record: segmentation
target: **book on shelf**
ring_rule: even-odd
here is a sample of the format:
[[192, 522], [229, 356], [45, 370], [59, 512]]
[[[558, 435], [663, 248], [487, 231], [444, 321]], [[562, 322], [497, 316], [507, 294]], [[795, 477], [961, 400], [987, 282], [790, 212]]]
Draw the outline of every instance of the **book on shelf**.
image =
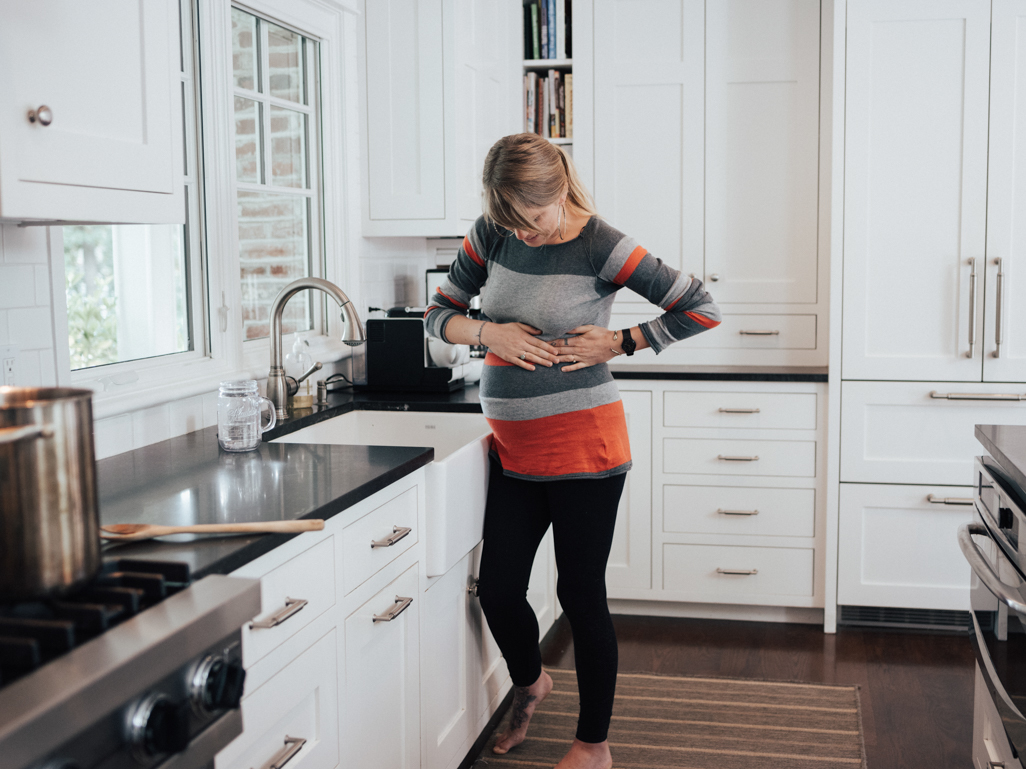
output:
[[567, 73], [565, 80], [565, 104], [566, 126], [566, 137], [572, 140], [573, 136], [573, 73]]
[[554, 11], [555, 43], [555, 48], [556, 54], [554, 58], [562, 60], [567, 58], [565, 42], [566, 38], [565, 17], [565, 4], [564, 0], [554, 0], [553, 4], [555, 7]]
[[547, 8], [547, 0], [541, 0], [539, 9], [540, 21], [541, 59], [549, 59], [549, 28]]
[[550, 68], [543, 75], [533, 71], [525, 73], [523, 81], [524, 97], [524, 130], [547, 138], [558, 139], [572, 139], [573, 74]]
[[558, 58], [556, 43], [557, 34], [556, 31], [556, 17], [555, 10], [556, 0], [544, 0], [546, 5], [549, 42], [549, 54], [547, 58], [554, 59]]
[[572, 56], [572, 0], [527, 0], [524, 4], [524, 59], [565, 60]]

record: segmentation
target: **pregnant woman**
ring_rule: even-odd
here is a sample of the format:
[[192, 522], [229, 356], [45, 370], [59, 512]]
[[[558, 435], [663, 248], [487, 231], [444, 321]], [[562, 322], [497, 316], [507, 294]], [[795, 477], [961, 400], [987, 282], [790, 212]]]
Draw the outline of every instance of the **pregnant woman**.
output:
[[[480, 403], [494, 433], [478, 595], [488, 624], [508, 665], [514, 688], [510, 730], [499, 736], [493, 752], [504, 754], [524, 740], [532, 714], [552, 689], [552, 679], [542, 670], [537, 619], [525, 596], [536, 551], [551, 524], [558, 573], [557, 594], [572, 630], [580, 701], [576, 738], [556, 769], [607, 769], [613, 765], [607, 737], [613, 704], [617, 669], [617, 642], [606, 599], [605, 574], [619, 500], [631, 462], [624, 408], [606, 362], [651, 347], [657, 353], [673, 343], [719, 325], [720, 312], [700, 281], [674, 270], [598, 217], [569, 157], [557, 146], [534, 134], [517, 134], [500, 139], [488, 152], [483, 170], [483, 213], [465, 238], [449, 274], [424, 314], [427, 332], [450, 343], [488, 346], [480, 386]], [[615, 293], [626, 286], [664, 310], [658, 318], [631, 328], [608, 330]], [[465, 315], [472, 297], [481, 294], [482, 319], [472, 320]]]

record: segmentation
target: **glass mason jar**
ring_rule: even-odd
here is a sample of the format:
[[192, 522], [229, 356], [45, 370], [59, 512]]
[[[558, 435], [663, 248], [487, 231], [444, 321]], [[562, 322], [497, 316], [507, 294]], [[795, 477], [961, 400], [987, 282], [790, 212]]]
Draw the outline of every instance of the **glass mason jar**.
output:
[[[255, 379], [220, 382], [218, 402], [218, 443], [224, 451], [237, 452], [254, 450], [259, 446], [262, 433], [273, 428], [276, 423], [275, 409], [271, 401], [259, 395]], [[261, 425], [261, 412], [265, 406], [271, 417], [266, 425]]]

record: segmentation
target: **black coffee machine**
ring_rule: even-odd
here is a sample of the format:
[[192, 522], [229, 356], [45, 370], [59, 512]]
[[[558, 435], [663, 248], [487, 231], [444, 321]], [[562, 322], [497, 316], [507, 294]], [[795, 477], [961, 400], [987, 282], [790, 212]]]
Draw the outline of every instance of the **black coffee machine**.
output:
[[456, 368], [440, 367], [432, 364], [428, 355], [421, 311], [418, 317], [416, 312], [408, 312], [414, 317], [395, 317], [368, 319], [365, 324], [366, 340], [367, 384], [356, 389], [371, 391], [453, 392], [464, 387], [464, 378], [458, 374]]

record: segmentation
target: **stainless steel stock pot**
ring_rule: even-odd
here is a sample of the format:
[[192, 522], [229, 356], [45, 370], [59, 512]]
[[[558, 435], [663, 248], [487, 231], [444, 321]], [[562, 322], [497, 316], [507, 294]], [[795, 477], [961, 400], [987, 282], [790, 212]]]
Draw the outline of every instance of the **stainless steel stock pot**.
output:
[[93, 392], [80, 389], [0, 387], [0, 602], [36, 598], [63, 593], [94, 577], [101, 564], [91, 400]]

